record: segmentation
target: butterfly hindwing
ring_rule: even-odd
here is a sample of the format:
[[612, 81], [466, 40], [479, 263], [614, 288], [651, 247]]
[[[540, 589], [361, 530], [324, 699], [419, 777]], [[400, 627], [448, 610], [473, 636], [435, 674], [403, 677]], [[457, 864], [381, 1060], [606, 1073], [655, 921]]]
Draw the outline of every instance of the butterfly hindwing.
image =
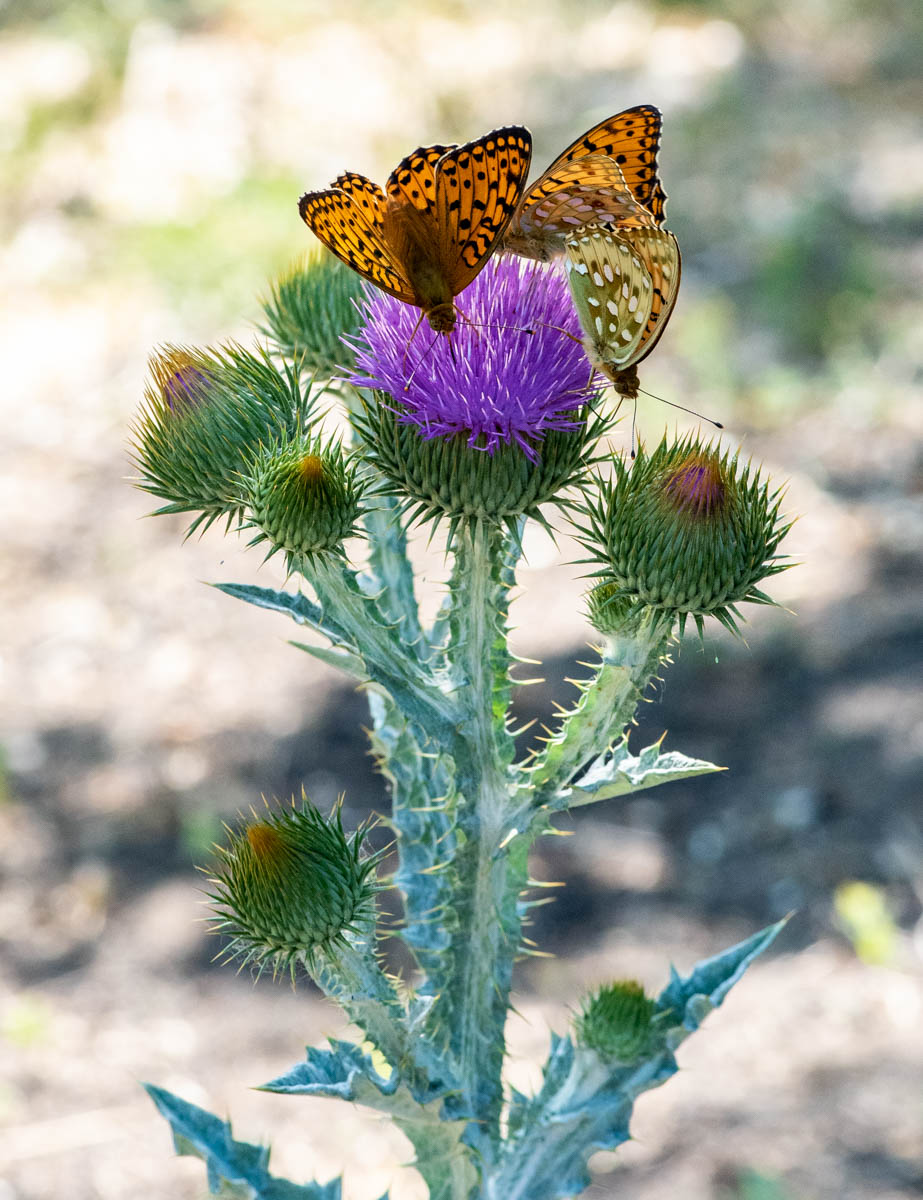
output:
[[676, 238], [665, 229], [626, 231], [625, 236], [643, 263], [651, 278], [652, 288], [652, 307], [634, 362], [639, 362], [649, 354], [662, 334], [670, 318], [677, 296], [681, 274], [681, 256]]
[[531, 134], [523, 127], [514, 126], [496, 130], [474, 141], [449, 151], [437, 164], [434, 214], [439, 230], [442, 262], [456, 296], [475, 277], [503, 235], [520, 200], [531, 158]]
[[364, 176], [354, 172], [345, 172], [332, 182], [331, 189], [346, 192], [359, 207], [363, 215], [376, 232], [380, 232], [382, 221], [382, 212], [385, 201], [385, 194], [379, 186]]
[[[355, 188], [349, 192], [337, 189], [304, 194], [299, 201], [299, 211], [302, 218], [320, 240], [346, 264], [385, 291], [405, 301], [413, 302], [413, 292], [399, 262], [395, 260], [381, 234], [379, 219], [366, 217], [362, 208], [354, 197]], [[374, 191], [361, 189], [371, 205]], [[369, 184], [369, 189], [375, 189], [375, 184]]]
[[624, 369], [636, 361], [652, 309], [653, 289], [651, 275], [640, 256], [628, 241], [610, 229], [598, 226], [588, 226], [575, 232], [566, 242], [566, 269], [571, 291], [593, 365], [608, 371]]

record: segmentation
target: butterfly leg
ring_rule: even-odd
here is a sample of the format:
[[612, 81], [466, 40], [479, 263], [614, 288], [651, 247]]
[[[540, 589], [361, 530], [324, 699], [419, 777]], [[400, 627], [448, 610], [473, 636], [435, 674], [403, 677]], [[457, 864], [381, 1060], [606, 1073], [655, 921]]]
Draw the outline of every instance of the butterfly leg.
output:
[[[420, 315], [415, 324], [410, 337], [404, 351], [402, 362], [402, 371], [406, 369], [406, 361], [408, 352], [424, 318], [425, 314], [421, 309]], [[409, 384], [404, 387], [405, 392]]]
[[[430, 344], [418, 360], [405, 383], [403, 390], [406, 393], [410, 388], [412, 382], [418, 370], [423, 364], [428, 356], [436, 346], [438, 338], [443, 335], [436, 334]], [[452, 350], [450, 339], [450, 351], [453, 355], [454, 362], [454, 353]], [[405, 350], [405, 362], [406, 358], [407, 349]]]

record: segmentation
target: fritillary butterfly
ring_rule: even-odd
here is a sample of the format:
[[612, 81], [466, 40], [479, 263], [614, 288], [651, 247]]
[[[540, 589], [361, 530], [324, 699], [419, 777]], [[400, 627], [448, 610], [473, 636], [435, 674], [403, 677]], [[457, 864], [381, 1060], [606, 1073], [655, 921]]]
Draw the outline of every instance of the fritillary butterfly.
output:
[[455, 297], [476, 277], [499, 242], [521, 198], [531, 158], [531, 134], [522, 126], [501, 128], [461, 146], [423, 146], [402, 160], [387, 180], [385, 190], [355, 172], [340, 175], [329, 190], [304, 194], [299, 201], [299, 214], [316, 235], [337, 257], [384, 291], [422, 310], [435, 332], [450, 333], [456, 324]]
[[594, 127], [565, 150], [523, 197], [503, 238], [502, 249], [545, 262], [564, 250], [565, 240], [576, 228], [590, 224], [611, 225], [623, 228], [656, 228], [663, 224], [666, 196], [657, 175], [657, 155], [660, 141], [661, 113], [652, 105], [641, 105], [612, 116]]
[[592, 365], [609, 379], [619, 394], [632, 400], [637, 397], [639, 385], [636, 365], [650, 353], [666, 326], [675, 304], [681, 273], [681, 258], [677, 241], [671, 233], [661, 228], [618, 229], [592, 224], [573, 232], [566, 242], [566, 270], [575, 306], [585, 335], [583, 344]]

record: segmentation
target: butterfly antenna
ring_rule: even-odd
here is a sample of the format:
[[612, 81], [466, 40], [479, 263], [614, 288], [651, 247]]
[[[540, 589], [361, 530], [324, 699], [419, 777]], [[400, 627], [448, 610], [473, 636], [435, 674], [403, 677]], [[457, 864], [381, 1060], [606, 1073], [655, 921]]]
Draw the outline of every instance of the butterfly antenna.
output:
[[667, 405], [685, 412], [711, 424], [716, 428], [720, 430], [725, 428], [722, 423], [699, 412], [688, 407], [667, 400], [643, 389], [639, 388], [638, 390], [647, 396]]
[[630, 452], [630, 457], [633, 463], [636, 457], [636, 444], [637, 394], [633, 398], [633, 409], [631, 427]]
[[456, 305], [456, 313], [465, 323], [467, 327], [471, 328], [477, 336], [480, 336], [478, 331], [484, 329], [490, 329], [530, 334], [534, 334], [535, 330], [533, 328], [521, 327], [491, 323], [480, 323], [474, 322]]

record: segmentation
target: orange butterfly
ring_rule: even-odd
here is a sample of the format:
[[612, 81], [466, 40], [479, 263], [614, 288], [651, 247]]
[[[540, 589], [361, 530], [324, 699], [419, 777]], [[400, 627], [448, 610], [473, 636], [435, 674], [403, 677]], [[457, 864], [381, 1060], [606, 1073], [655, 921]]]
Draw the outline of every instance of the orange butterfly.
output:
[[455, 297], [478, 275], [503, 235], [521, 197], [531, 158], [531, 134], [523, 126], [501, 128], [463, 146], [423, 146], [402, 160], [389, 177], [383, 190], [360, 174], [346, 173], [334, 180], [331, 190], [307, 193], [299, 201], [299, 213], [318, 238], [345, 263], [387, 293], [422, 310], [435, 332], [450, 333], [456, 324]]
[[538, 181], [524, 194], [503, 239], [502, 249], [546, 262], [565, 249], [565, 241], [577, 228], [588, 224], [613, 225], [625, 228], [657, 228], [663, 224], [666, 196], [656, 173], [662, 114], [652, 105], [641, 105], [610, 117], [581, 136], [556, 159]]

